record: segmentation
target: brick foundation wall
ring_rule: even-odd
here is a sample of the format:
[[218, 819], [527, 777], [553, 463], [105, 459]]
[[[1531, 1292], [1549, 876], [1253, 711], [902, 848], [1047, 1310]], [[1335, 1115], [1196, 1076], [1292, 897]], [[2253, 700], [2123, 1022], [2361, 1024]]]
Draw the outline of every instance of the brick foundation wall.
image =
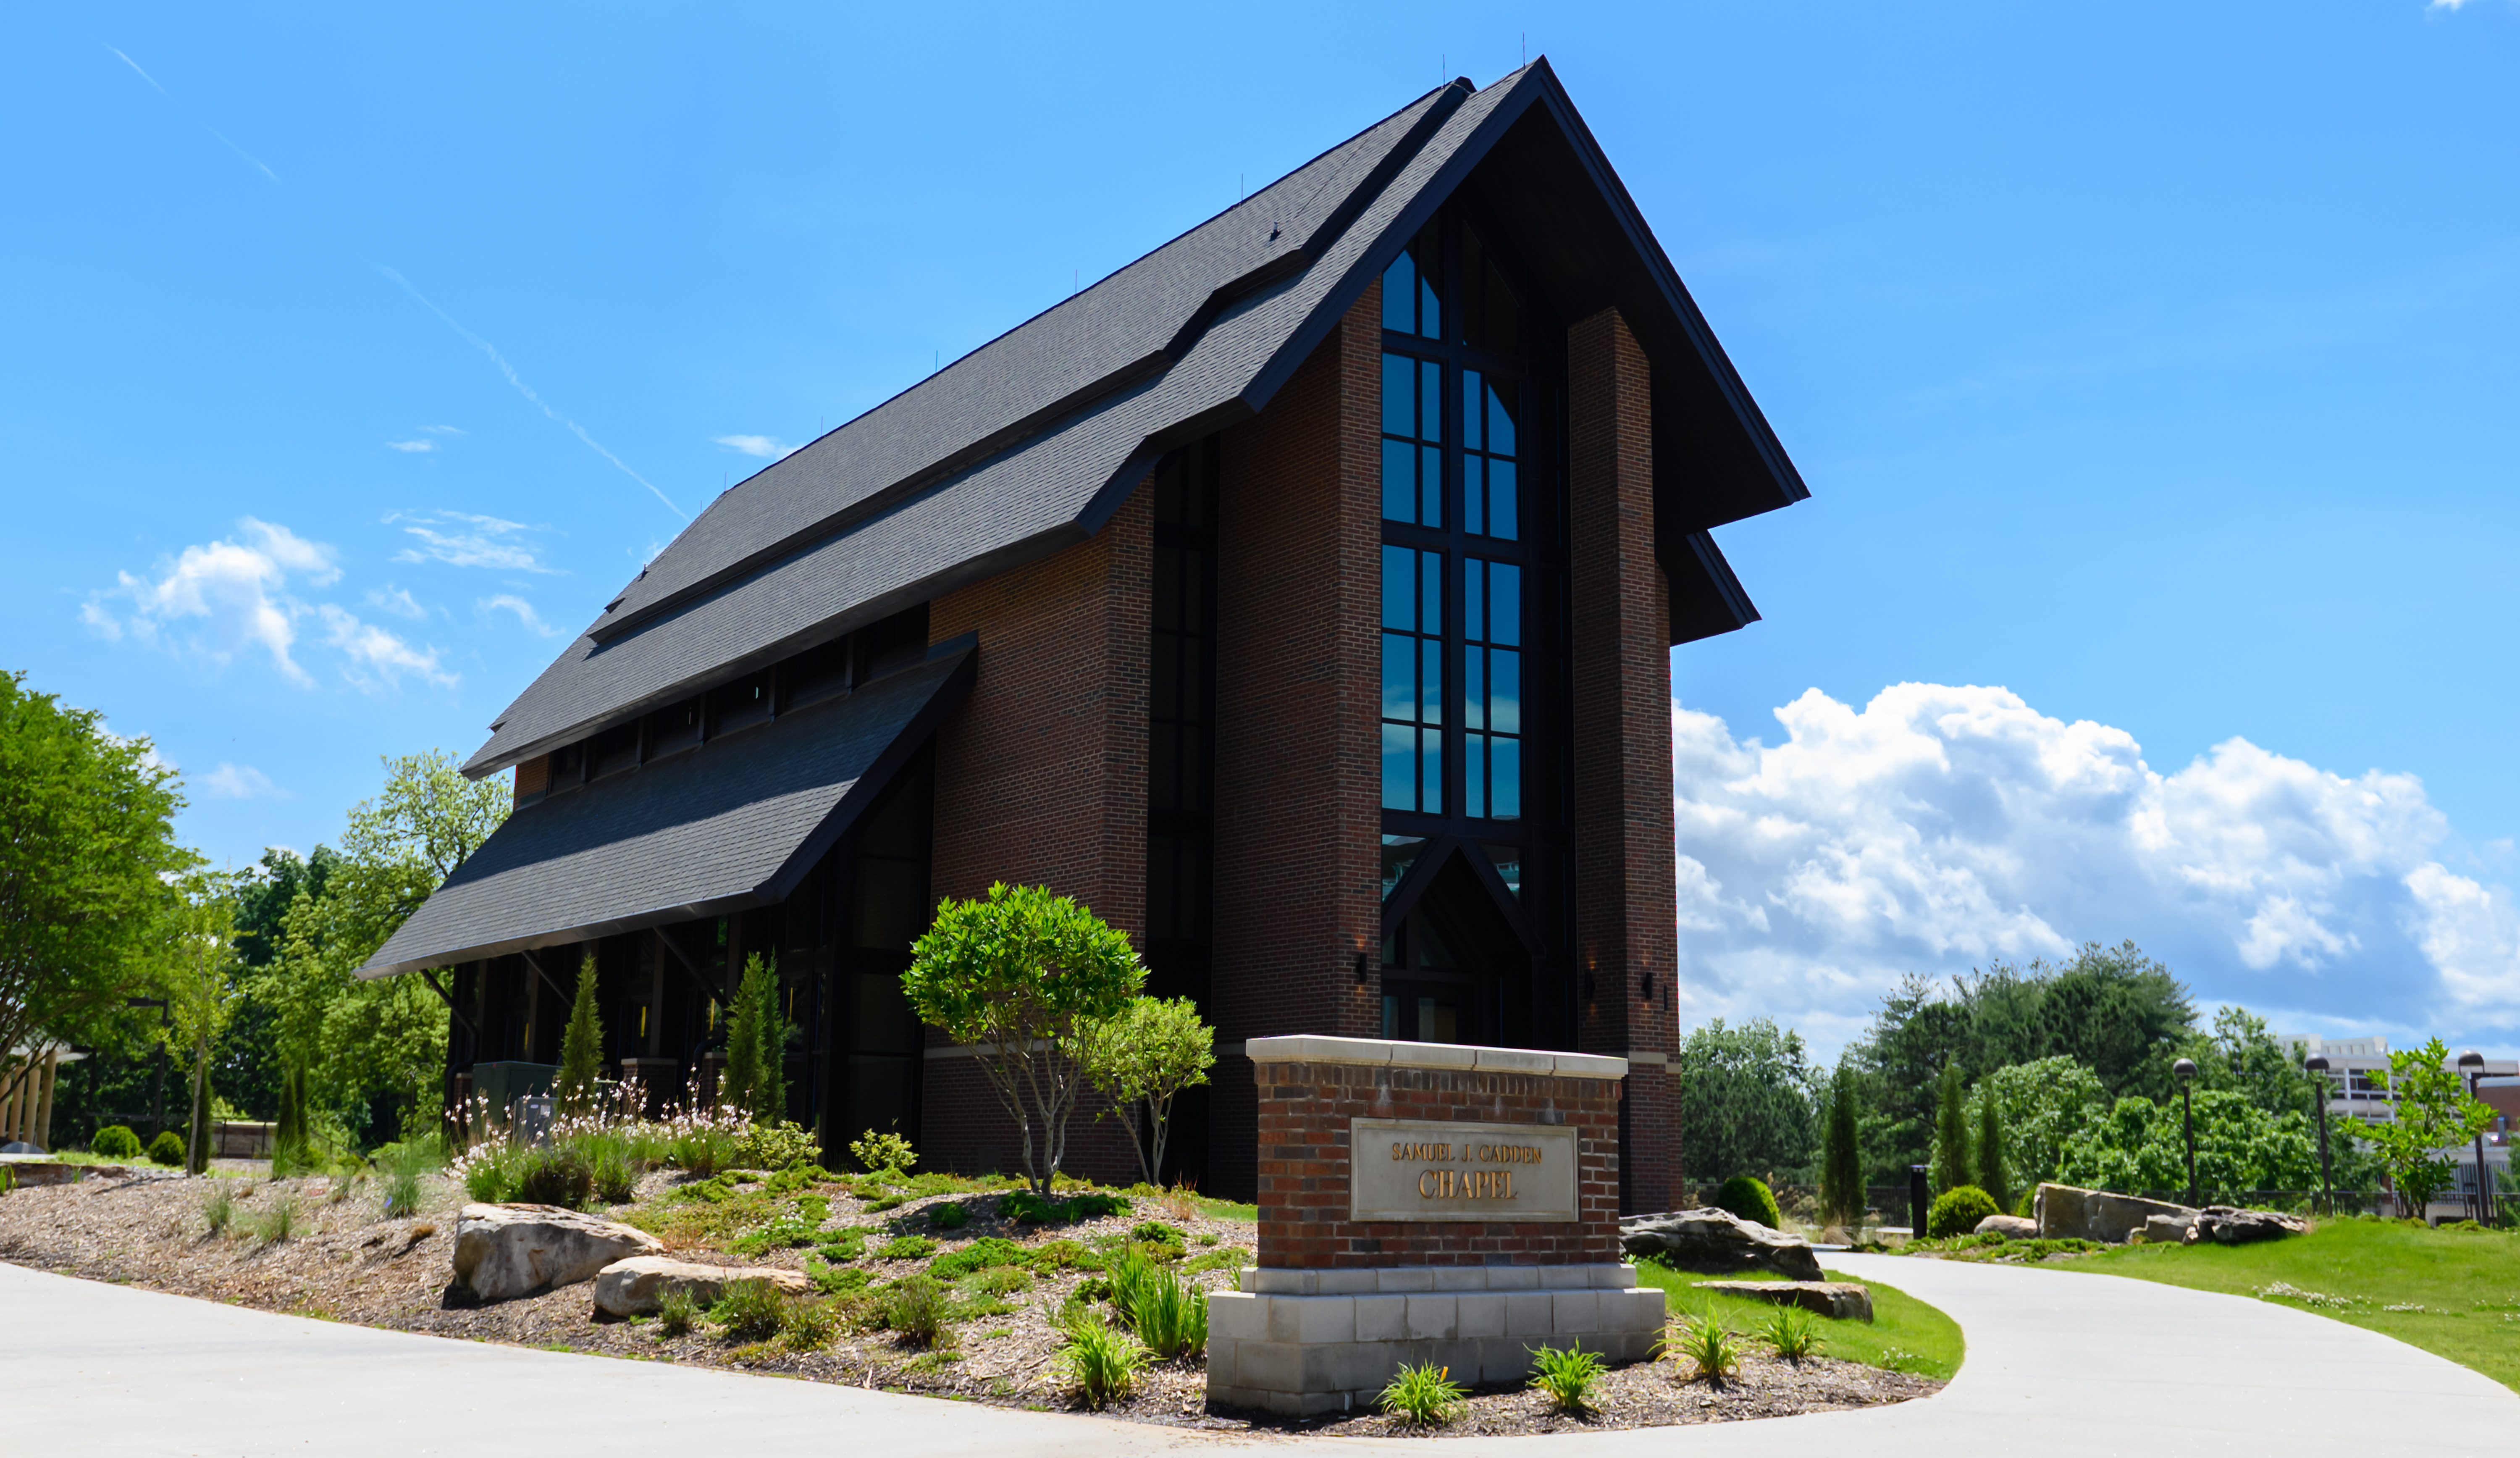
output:
[[[1671, 770], [1668, 587], [1655, 558], [1649, 365], [1614, 308], [1589, 317], [1569, 329], [1570, 496], [1575, 713], [1574, 768], [1579, 976], [1585, 980], [1579, 1048], [1607, 1055], [1669, 1054], [1678, 1044], [1672, 983], [1677, 971], [1675, 855]], [[1627, 1084], [1624, 1209], [1635, 1212], [1673, 1208], [1681, 1132], [1667, 1072], [1657, 1059], [1638, 1058]]]
[[[1254, 1064], [1258, 1137], [1259, 1266], [1324, 1268], [1404, 1265], [1566, 1264], [1619, 1261], [1620, 1080], [1314, 1062]], [[1360, 1223], [1349, 1219], [1349, 1119], [1358, 1117], [1544, 1124], [1571, 1127], [1579, 1133], [1578, 1221], [1538, 1223]]]
[[[1373, 285], [1258, 417], [1225, 433], [1218, 507], [1213, 980], [1207, 1014], [1223, 1044], [1290, 1031], [1368, 1036], [1378, 1030], [1378, 989], [1355, 981], [1355, 957], [1375, 952], [1379, 936], [1377, 716], [1379, 588], [1378, 449], [1380, 299]], [[1250, 1116], [1237, 1059], [1216, 1071], [1206, 1189], [1244, 1199], [1254, 1190]]]

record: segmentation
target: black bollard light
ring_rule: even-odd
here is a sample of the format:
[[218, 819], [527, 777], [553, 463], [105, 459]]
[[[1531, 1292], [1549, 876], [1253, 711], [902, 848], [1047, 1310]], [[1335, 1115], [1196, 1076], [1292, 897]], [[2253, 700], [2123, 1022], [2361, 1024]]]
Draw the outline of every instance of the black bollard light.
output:
[[1926, 1238], [1929, 1206], [1928, 1165], [1912, 1163], [1910, 1167], [1911, 1241], [1919, 1241]]
[[2326, 1075], [2330, 1065], [2324, 1055], [2313, 1055], [2305, 1061], [2305, 1067], [2314, 1079], [2316, 1090], [2316, 1109], [2319, 1140], [2322, 1208], [2331, 1217], [2334, 1213], [2330, 1168], [2327, 1113], [2330, 1091]]
[[[2475, 1168], [2475, 1195], [2473, 1205], [2475, 1216], [2481, 1223], [2492, 1224], [2493, 1217], [2490, 1207], [2483, 1140], [2481, 1127], [2474, 1137]], [[2455, 1062], [2467, 1079], [2470, 1100], [2476, 1097], [2477, 1081], [2482, 1072], [2485, 1061], [2480, 1052], [2471, 1049], [2462, 1052]]]
[[2195, 1170], [2193, 1121], [2192, 1116], [2192, 1084], [2197, 1072], [2196, 1065], [2190, 1060], [2182, 1058], [2176, 1061], [2173, 1071], [2180, 1083], [2182, 1096], [2187, 1183], [2187, 1205], [2192, 1207], [2199, 1204]]

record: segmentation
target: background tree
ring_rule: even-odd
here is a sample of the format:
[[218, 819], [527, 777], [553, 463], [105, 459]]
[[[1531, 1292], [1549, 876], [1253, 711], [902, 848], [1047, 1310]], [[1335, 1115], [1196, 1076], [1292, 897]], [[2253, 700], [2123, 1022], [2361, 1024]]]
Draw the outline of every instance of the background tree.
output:
[[280, 923], [282, 953], [249, 983], [250, 996], [269, 1007], [277, 1059], [306, 1074], [306, 1117], [335, 1137], [367, 1146], [394, 1137], [413, 1112], [439, 1099], [448, 1021], [445, 1005], [417, 975], [362, 981], [353, 973], [502, 822], [512, 801], [509, 790], [496, 781], [467, 782], [450, 755], [433, 752], [382, 760], [386, 779], [381, 795], [352, 808], [338, 853], [318, 846]]
[[1213, 1029], [1201, 1020], [1194, 1000], [1186, 996], [1168, 1000], [1142, 996], [1131, 998], [1109, 1027], [1094, 1040], [1099, 1055], [1090, 1074], [1128, 1126], [1146, 1183], [1157, 1184], [1165, 1151], [1173, 1101], [1182, 1089], [1205, 1084], [1214, 1062]]
[[1975, 1100], [1977, 1140], [1972, 1163], [1977, 1185], [1993, 1199], [2001, 1210], [2009, 1210], [2013, 1203], [2008, 1185], [2006, 1156], [1999, 1103], [1995, 1098], [1981, 1096]]
[[[2318, 1188], [2318, 1166], [2315, 1132], [2301, 1114], [2270, 1115], [2237, 1090], [2211, 1089], [2194, 1093], [2197, 1181], [2201, 1197], [2210, 1202], [2240, 1203], [2259, 1191], [2306, 1191]], [[2118, 1101], [2066, 1144], [2057, 1176], [2062, 1182], [2128, 1193], [2155, 1193], [2184, 1200], [2184, 1138], [2181, 1104], [2131, 1095]], [[2347, 1129], [2332, 1130], [2337, 1184], [2343, 1188], [2367, 1187], [2375, 1172], [2373, 1161]]]
[[904, 978], [905, 993], [921, 1018], [956, 1041], [983, 1049], [982, 1070], [1002, 1107], [1016, 1125], [1023, 1172], [1045, 1199], [1063, 1156], [1067, 1122], [1114, 1018], [1143, 985], [1145, 971], [1127, 936], [1067, 896], [1001, 883], [991, 887], [984, 898], [940, 903], [934, 925], [915, 942], [913, 966]]
[[122, 740], [107, 733], [96, 711], [64, 707], [55, 696], [26, 691], [22, 673], [0, 674], [0, 1078], [6, 1078], [10, 1048], [123, 1040], [125, 998], [150, 992], [161, 970], [165, 919], [171, 910], [167, 880], [198, 865], [200, 858], [175, 843], [171, 822], [183, 803], [175, 771], [158, 763], [147, 739]]
[[787, 1103], [784, 1068], [787, 1023], [780, 1005], [780, 980], [774, 960], [766, 962], [758, 953], [746, 956], [728, 1026], [726, 1064], [720, 1078], [719, 1107], [737, 1111], [756, 1124], [774, 1124], [786, 1116]]
[[1808, 1176], [1816, 1151], [1821, 1077], [1809, 1063], [1800, 1036], [1763, 1017], [1730, 1027], [1719, 1018], [1684, 1035], [1678, 1054], [1680, 1119], [1689, 1175], [1703, 1182], [1739, 1174], [1776, 1175], [1796, 1182]]
[[163, 917], [162, 988], [168, 1003], [172, 1033], [187, 1051], [191, 1074], [191, 1112], [187, 1149], [189, 1174], [204, 1174], [209, 1161], [213, 1092], [210, 1077], [210, 1046], [233, 1011], [239, 991], [234, 951], [235, 905], [228, 879], [196, 871], [175, 887], [176, 900]]
[[563, 1117], [583, 1117], [599, 1113], [603, 1035], [597, 1005], [597, 969], [592, 953], [582, 956], [569, 1019], [563, 1030], [560, 1066], [555, 1084], [555, 1114]]
[[1867, 1198], [1860, 1141], [1857, 1103], [1858, 1075], [1852, 1067], [1842, 1060], [1830, 1079], [1827, 1107], [1822, 1122], [1822, 1147], [1820, 1175], [1822, 1221], [1854, 1228], [1860, 1224]]
[[1958, 1063], [1945, 1064], [1937, 1082], [1938, 1096], [1935, 1144], [1931, 1164], [1938, 1193], [1973, 1184], [1967, 1149], [1967, 1127], [1964, 1116], [1965, 1079]]
[[2492, 1109], [2467, 1094], [2461, 1075], [2449, 1065], [2450, 1053], [2442, 1038], [2434, 1037], [2421, 1049], [2391, 1051], [2389, 1071], [2372, 1081], [2385, 1084], [2392, 1095], [2392, 1118], [2367, 1126], [2367, 1135], [2399, 1195], [2408, 1217], [2422, 1218], [2426, 1205], [2454, 1180], [2454, 1163], [2441, 1152], [2465, 1145], [2495, 1120]]
[[1971, 1095], [1969, 1121], [1974, 1124], [1984, 1120], [1982, 1105], [1992, 1100], [2002, 1130], [2007, 1183], [2025, 1189], [2056, 1179], [2065, 1144], [2106, 1114], [2109, 1102], [2096, 1074], [2071, 1057], [2059, 1055], [1996, 1069], [1979, 1079]]

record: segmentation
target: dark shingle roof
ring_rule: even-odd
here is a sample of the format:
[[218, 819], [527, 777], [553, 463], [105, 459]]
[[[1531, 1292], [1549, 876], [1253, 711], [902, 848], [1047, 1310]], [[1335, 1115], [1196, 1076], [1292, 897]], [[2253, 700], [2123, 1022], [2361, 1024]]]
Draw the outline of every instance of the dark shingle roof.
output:
[[[506, 709], [465, 770], [482, 776], [959, 586], [1091, 536], [1166, 449], [1258, 412], [1404, 243], [1508, 133], [1552, 117], [1543, 173], [1578, 172], [1609, 244], [1634, 259], [1564, 300], [1589, 312], [1598, 290], [1626, 309], [1656, 363], [1658, 437], [1667, 379], [1710, 382], [1698, 389], [1748, 441], [1730, 470], [1757, 478], [1734, 492], [1760, 511], [1800, 498], [1802, 486], [1543, 61], [1480, 92], [1460, 81], [1426, 97], [1231, 209], [723, 495]], [[1682, 541], [1703, 524], [1667, 510], [1666, 569], [1684, 574], [1722, 561], [1711, 540]], [[1719, 631], [1756, 616], [1724, 569], [1704, 631]]]
[[976, 650], [967, 643], [940, 650], [925, 661], [865, 685], [846, 697], [794, 709], [778, 720], [518, 809], [358, 971], [376, 977], [729, 912], [782, 900], [873, 800], [972, 683]]

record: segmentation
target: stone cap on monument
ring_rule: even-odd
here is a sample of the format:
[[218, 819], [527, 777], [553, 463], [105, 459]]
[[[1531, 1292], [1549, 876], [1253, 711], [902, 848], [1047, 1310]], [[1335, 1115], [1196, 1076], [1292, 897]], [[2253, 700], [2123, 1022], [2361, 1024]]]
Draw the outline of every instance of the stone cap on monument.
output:
[[1630, 1062], [1622, 1057], [1540, 1050], [1300, 1034], [1253, 1038], [1244, 1043], [1245, 1056], [1255, 1063], [1309, 1063], [1428, 1069], [1613, 1080], [1627, 1077]]

